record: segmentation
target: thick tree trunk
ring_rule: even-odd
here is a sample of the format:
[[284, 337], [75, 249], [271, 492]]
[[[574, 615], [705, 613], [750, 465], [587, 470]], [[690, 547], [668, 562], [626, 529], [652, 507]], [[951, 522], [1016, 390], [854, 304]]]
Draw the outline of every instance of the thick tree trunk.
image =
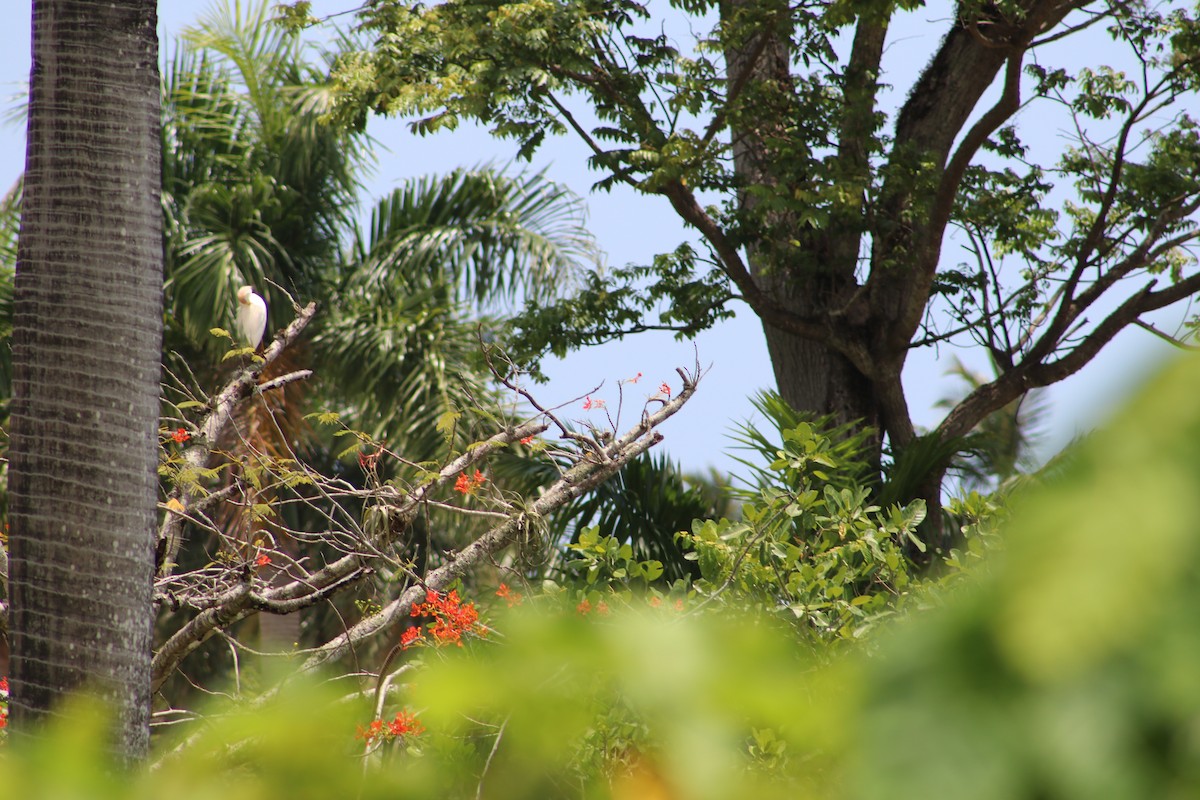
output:
[[[728, 0], [720, 6], [723, 19], [732, 28], [746, 31], [741, 40], [726, 42], [727, 90], [735, 104], [752, 95], [745, 111], [730, 118], [734, 169], [740, 185], [739, 207], [751, 224], [764, 232], [764, 239], [745, 244], [751, 275], [762, 290], [800, 318], [819, 319], [848, 302], [857, 286], [854, 275], [863, 226], [857, 208], [841, 208], [838, 229], [815, 234], [796, 219], [795, 211], [758, 213], [754, 186], [786, 193], [794, 182], [803, 182], [807, 176], [795, 172], [791, 157], [772, 151], [772, 141], [786, 141], [797, 101], [791, 75], [791, 15], [787, 4], [744, 0]], [[826, 344], [779, 329], [764, 320], [764, 332], [780, 396], [796, 410], [833, 416], [838, 423], [856, 422], [873, 430], [876, 444], [880, 443], [884, 428], [881, 407], [871, 383], [846, 356]], [[851, 71], [868, 73], [850, 82], [852, 101], [847, 108], [843, 132], [850, 143], [843, 150], [848, 179], [858, 179], [866, 167], [864, 138], [869, 134], [869, 122], [862, 117], [869, 117], [874, 95], [858, 84], [874, 83], [873, 71], [856, 67]], [[856, 40], [857, 52], [877, 55], [882, 48], [885, 26], [875, 26]], [[764, 108], [777, 103], [773, 114], [763, 113]]]
[[881, 413], [870, 382], [842, 355], [821, 344], [774, 328], [764, 322], [764, 332], [779, 394], [794, 409], [832, 415], [840, 424], [857, 420], [877, 431], [882, 431]]
[[63, 695], [84, 688], [97, 691], [111, 703], [118, 729], [115, 750], [131, 761], [146, 753], [149, 736], [153, 553], [157, 490], [156, 470], [162, 276], [158, 51], [155, 0], [36, 0], [33, 7], [33, 54], [25, 184], [14, 301], [14, 390], [10, 478], [11, 566], [12, 716], [15, 730], [23, 731], [51, 712]]

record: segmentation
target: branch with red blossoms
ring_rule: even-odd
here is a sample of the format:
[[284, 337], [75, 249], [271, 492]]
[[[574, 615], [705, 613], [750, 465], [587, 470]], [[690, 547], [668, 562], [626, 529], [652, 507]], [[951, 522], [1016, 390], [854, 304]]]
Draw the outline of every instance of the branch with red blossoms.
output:
[[[186, 593], [157, 596], [157, 600], [200, 610], [199, 614], [172, 635], [156, 652], [152, 664], [152, 688], [157, 692], [186, 656], [216, 632], [258, 612], [289, 614], [325, 601], [370, 573], [374, 564], [381, 563], [399, 571], [408, 571], [410, 578], [420, 582], [421, 576], [413, 574], [390, 553], [386, 535], [369, 535], [360, 525], [344, 521], [340, 528], [302, 536], [327, 543], [342, 540], [347, 554], [312, 572], [297, 562], [290, 565], [291, 580], [272, 587], [254, 574], [213, 567], [214, 579], [224, 581], [224, 590], [216, 594], [211, 585], [201, 585]], [[339, 490], [333, 485], [326, 486], [325, 490], [342, 498], [370, 498], [388, 505], [398, 519], [411, 520], [419, 508], [443, 487], [457, 481], [458, 476], [500, 448], [546, 430], [546, 423], [531, 421], [497, 434], [469, 448], [419, 485], [405, 492], [389, 484], [366, 490]]]
[[[358, 644], [401, 621], [432, 592], [442, 593], [475, 567], [487, 563], [505, 549], [515, 544], [528, 532], [533, 518], [546, 515], [599, 485], [614, 475], [631, 460], [660, 442], [663, 437], [657, 428], [681, 409], [695, 393], [700, 375], [698, 364], [694, 372], [677, 369], [683, 387], [672, 396], [655, 399], [656, 409], [651, 410], [649, 401], [638, 422], [627, 431], [605, 443], [595, 439], [589, 440], [587, 448], [576, 454], [571, 465], [525, 510], [510, 510], [506, 518], [458, 552], [449, 555], [445, 564], [429, 573], [420, 584], [411, 586], [399, 596], [373, 614], [364, 618], [341, 635], [312, 651], [299, 671], [307, 672], [345, 656]], [[555, 420], [565, 434], [568, 430], [546, 409], [535, 405], [542, 415]], [[523, 390], [519, 390], [528, 400], [533, 401]]]
[[[480, 633], [450, 611], [450, 588], [466, 573], [524, 538], [539, 519], [603, 482], [663, 438], [657, 429], [693, 396], [700, 373], [698, 364], [693, 374], [678, 369], [683, 388], [673, 396], [669, 388], [647, 399], [637, 423], [622, 435], [578, 435], [526, 391], [505, 378], [500, 380], [535, 409], [535, 416], [472, 445], [436, 469], [410, 464], [418, 476], [412, 485], [368, 480], [366, 488], [327, 478], [302, 465], [293, 466], [290, 479], [282, 468], [272, 478], [280, 487], [298, 476], [311, 488], [310, 496], [286, 502], [303, 502], [324, 514], [329, 527], [316, 531], [280, 530], [289, 537], [342, 553], [317, 567], [272, 545], [271, 541], [237, 542], [197, 510], [204, 501], [187, 503], [185, 493], [175, 493], [168, 502], [167, 542], [171, 542], [170, 527], [187, 519], [203, 525], [230, 549], [241, 546], [237, 558], [172, 576], [169, 562], [156, 586], [156, 602], [173, 609], [191, 610], [195, 613], [156, 650], [152, 667], [152, 687], [157, 693], [186, 657], [215, 634], [256, 613], [290, 614], [326, 601], [377, 573], [401, 577], [407, 586], [397, 597], [309, 653], [303, 671], [338, 658], [415, 609], [437, 609], [429, 632], [435, 643], [458, 642], [463, 633]], [[491, 454], [520, 442], [527, 445], [554, 425], [563, 444], [552, 451], [560, 475], [528, 506], [503, 500], [492, 488], [482, 465]], [[459, 551], [439, 552], [440, 564], [426, 574], [415, 567], [397, 541], [397, 530], [406, 531], [421, 509], [461, 515], [489, 528]], [[208, 416], [198, 426], [198, 437], [210, 442], [231, 419], [234, 406], [255, 385], [240, 376], [220, 394]], [[372, 454], [361, 465], [373, 471], [383, 457], [409, 464], [380, 443], [364, 441]], [[345, 511], [348, 506], [383, 510], [388, 525], [373, 526]], [[439, 500], [452, 490], [483, 508], [469, 508]], [[460, 604], [455, 613], [465, 613], [466, 604]], [[168, 433], [168, 440], [188, 439]], [[267, 357], [278, 355], [273, 344]]]
[[[477, 567], [493, 563], [501, 552], [526, 540], [542, 518], [601, 484], [664, 438], [659, 427], [694, 396], [701, 373], [698, 363], [693, 372], [677, 370], [682, 385], [676, 393], [667, 385], [644, 401], [636, 422], [620, 435], [592, 429], [590, 437], [573, 432], [555, 413], [509, 380], [500, 379], [535, 410], [533, 417], [471, 445], [433, 471], [426, 465], [409, 465], [419, 476], [411, 483], [368, 481], [364, 489], [306, 472], [314, 481], [310, 503], [326, 500], [328, 529], [314, 532], [286, 531], [290, 536], [307, 538], [343, 553], [318, 567], [265, 544], [230, 565], [214, 564], [161, 581], [155, 600], [170, 607], [194, 610], [194, 614], [157, 649], [152, 664], [152, 688], [157, 693], [187, 655], [217, 633], [226, 632], [239, 621], [258, 613], [287, 614], [327, 601], [377, 572], [386, 578], [382, 585], [398, 585], [395, 596], [379, 605], [363, 608], [364, 616], [319, 646], [298, 654], [306, 657], [293, 675], [303, 675], [344, 657], [374, 637], [395, 629], [398, 622], [405, 629], [393, 654], [413, 646], [460, 646], [465, 638], [486, 634], [473, 604], [460, 599], [455, 585]], [[426, 572], [407, 560], [393, 528], [373, 526], [344, 512], [351, 502], [362, 508], [382, 507], [403, 530], [422, 512], [458, 514], [481, 532], [463, 547], [439, 551], [437, 565]], [[493, 487], [484, 465], [490, 454], [519, 443], [553, 458], [558, 476], [529, 503], [513, 502]], [[395, 671], [388, 671], [389, 655], [376, 677], [376, 717], [359, 735], [369, 750], [385, 742], [401, 743], [418, 734], [418, 722], [402, 715], [387, 722], [382, 706]], [[380, 458], [401, 458], [379, 443], [365, 442], [371, 455], [369, 465], [374, 470]], [[500, 597], [512, 606], [522, 599], [504, 586]], [[557, 443], [533, 439], [557, 426]], [[462, 505], [439, 500], [458, 491]], [[167, 583], [181, 588], [176, 595], [163, 589]], [[275, 693], [270, 689], [258, 701], [265, 701]], [[232, 647], [241, 647], [233, 637], [226, 637]]]

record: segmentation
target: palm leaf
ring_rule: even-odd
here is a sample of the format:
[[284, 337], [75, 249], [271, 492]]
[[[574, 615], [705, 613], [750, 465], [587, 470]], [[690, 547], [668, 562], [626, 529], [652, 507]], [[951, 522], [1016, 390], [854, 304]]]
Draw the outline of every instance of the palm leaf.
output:
[[375, 291], [408, 292], [421, 287], [441, 287], [452, 297], [484, 309], [499, 301], [513, 302], [519, 298], [544, 298], [564, 290], [583, 266], [596, 260], [598, 252], [593, 239], [582, 226], [583, 210], [581, 199], [539, 173], [511, 177], [489, 168], [458, 169], [449, 174], [409, 180], [374, 207], [367, 232], [358, 232], [351, 255], [361, 265], [349, 276], [354, 285]]
[[349, 424], [395, 446], [402, 444], [407, 458], [420, 460], [445, 451], [435, 427], [437, 418], [446, 411], [459, 411], [476, 406], [490, 394], [479, 368], [477, 324], [460, 318], [453, 307], [440, 304], [430, 290], [386, 299], [359, 293], [338, 298], [312, 341], [319, 371], [331, 403], [341, 403]]
[[20, 208], [24, 181], [19, 178], [0, 201], [0, 427], [7, 429], [8, 421], [8, 401], [12, 394], [12, 357], [11, 348], [14, 280], [17, 256], [17, 240], [20, 222]]
[[210, 356], [220, 344], [207, 337], [209, 328], [232, 326], [235, 290], [244, 283], [254, 284], [273, 310], [272, 326], [282, 325], [291, 306], [289, 295], [318, 298], [338, 260], [341, 237], [350, 226], [361, 173], [368, 161], [363, 138], [322, 124], [319, 117], [329, 108], [323, 70], [308, 60], [309, 53], [295, 36], [270, 23], [270, 3], [224, 3], [187, 31], [169, 61], [164, 77], [164, 202], [166, 230], [168, 307], [178, 329], [191, 340], [192, 349]]

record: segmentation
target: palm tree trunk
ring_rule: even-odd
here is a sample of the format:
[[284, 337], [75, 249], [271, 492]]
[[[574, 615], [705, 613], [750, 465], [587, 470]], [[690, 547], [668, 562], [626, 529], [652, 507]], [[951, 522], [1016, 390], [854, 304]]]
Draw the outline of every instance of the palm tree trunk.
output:
[[11, 455], [11, 568], [12, 718], [18, 733], [46, 715], [65, 694], [85, 687], [99, 692], [112, 706], [117, 729], [114, 750], [129, 761], [143, 756], [149, 739], [153, 550], [157, 492], [156, 472], [159, 368], [162, 320], [162, 241], [158, 54], [155, 0], [34, 0], [33, 51], [24, 198], [14, 302], [14, 390]]

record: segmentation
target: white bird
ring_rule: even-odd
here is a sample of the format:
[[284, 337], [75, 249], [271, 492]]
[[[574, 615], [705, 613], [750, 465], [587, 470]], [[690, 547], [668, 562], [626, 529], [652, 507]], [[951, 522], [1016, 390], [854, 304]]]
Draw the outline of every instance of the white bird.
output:
[[237, 293], [237, 298], [239, 305], [237, 316], [237, 322], [240, 333], [253, 348], [257, 349], [261, 342], [265, 331], [267, 319], [267, 307], [264, 299], [254, 292], [252, 286], [242, 286]]

